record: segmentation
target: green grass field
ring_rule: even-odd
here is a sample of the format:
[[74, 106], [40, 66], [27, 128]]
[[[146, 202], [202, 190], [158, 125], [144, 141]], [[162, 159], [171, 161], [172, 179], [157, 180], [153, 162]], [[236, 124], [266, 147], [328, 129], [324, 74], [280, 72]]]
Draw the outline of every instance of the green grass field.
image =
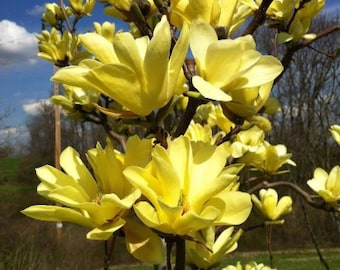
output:
[[[291, 250], [293, 251], [285, 251], [281, 253], [276, 252], [274, 256], [274, 267], [279, 270], [324, 270], [325, 268], [320, 261], [315, 251], [309, 250], [301, 251], [300, 249], [298, 252]], [[228, 265], [235, 265], [239, 261], [243, 264], [253, 261], [255, 261], [259, 263], [262, 262], [267, 265], [269, 265], [269, 261], [268, 257], [265, 253], [261, 252], [250, 252], [241, 254], [236, 253], [225, 259], [217, 269], [221, 269]], [[340, 269], [340, 251], [330, 250], [332, 251], [323, 251], [323, 255], [325, 259], [329, 266], [329, 268], [333, 270]], [[118, 270], [153, 270], [153, 266], [137, 265], [131, 266], [122, 266], [112, 267], [112, 269]]]
[[19, 163], [19, 159], [17, 158], [3, 158], [1, 159], [0, 160], [0, 182], [4, 181], [7, 182], [14, 181], [17, 175], [17, 170]]

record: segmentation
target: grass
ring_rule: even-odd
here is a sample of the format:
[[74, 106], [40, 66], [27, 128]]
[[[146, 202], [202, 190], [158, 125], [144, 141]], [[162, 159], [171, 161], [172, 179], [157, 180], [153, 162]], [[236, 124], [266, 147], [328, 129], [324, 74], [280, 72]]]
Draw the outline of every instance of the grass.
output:
[[1, 159], [0, 160], [0, 181], [11, 182], [9, 181], [14, 181], [17, 175], [17, 170], [19, 163], [19, 159], [17, 158], [3, 158]]
[[[274, 267], [279, 270], [324, 270], [325, 268], [321, 263], [316, 253], [312, 250], [298, 251], [291, 250], [278, 253], [274, 254]], [[269, 260], [267, 255], [263, 252], [251, 252], [247, 253], [241, 252], [243, 253], [235, 253], [235, 255], [231, 255], [225, 259], [223, 261], [220, 266], [215, 269], [220, 270], [224, 267], [228, 265], [236, 265], [239, 260], [243, 265], [252, 261], [256, 261], [258, 263], [264, 263], [265, 265], [269, 265]], [[328, 251], [323, 251], [323, 255], [325, 259], [329, 266], [329, 269], [340, 269], [340, 251], [332, 250]], [[120, 266], [109, 268], [112, 270], [153, 270], [153, 266], [141, 265], [131, 265], [129, 266]]]
[[[320, 262], [319, 258], [314, 250], [302, 250], [296, 251], [293, 250], [289, 251], [276, 252], [274, 255], [274, 267], [280, 270], [325, 270], [324, 266]], [[233, 258], [228, 258], [223, 261], [223, 265], [233, 264], [234, 265], [239, 261], [243, 264], [252, 261], [261, 262], [269, 266], [269, 258], [266, 253], [255, 253], [251, 252], [249, 253], [243, 253], [239, 255], [233, 255]], [[330, 250], [328, 251], [323, 251], [322, 253], [331, 270], [332, 269], [340, 269], [340, 250]], [[218, 268], [221, 269], [222, 267]]]

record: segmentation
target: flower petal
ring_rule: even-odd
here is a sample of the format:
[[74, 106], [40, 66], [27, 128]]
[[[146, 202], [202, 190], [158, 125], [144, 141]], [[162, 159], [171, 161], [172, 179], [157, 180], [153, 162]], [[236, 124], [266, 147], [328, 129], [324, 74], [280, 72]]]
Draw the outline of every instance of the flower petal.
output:
[[126, 246], [129, 253], [139, 260], [151, 264], [160, 264], [164, 263], [165, 259], [165, 249], [161, 240], [160, 237], [147, 227], [134, 220], [128, 219], [125, 224], [123, 228], [125, 235]]
[[192, 81], [193, 85], [200, 93], [203, 97], [214, 100], [227, 102], [232, 100], [231, 96], [226, 93], [219, 88], [215, 86], [201, 77], [199, 76], [193, 76]]
[[57, 222], [59, 221], [75, 223], [82, 226], [89, 227], [93, 227], [94, 225], [90, 220], [84, 217], [80, 212], [73, 209], [58, 206], [46, 205], [35, 205], [27, 208], [21, 211], [24, 215], [32, 218], [43, 221], [52, 221]]
[[94, 229], [87, 233], [87, 239], [94, 240], [107, 240], [111, 237], [113, 233], [121, 228], [125, 224], [125, 220], [121, 219], [117, 219], [119, 220], [109, 223], [108, 223], [98, 228], [94, 228]]

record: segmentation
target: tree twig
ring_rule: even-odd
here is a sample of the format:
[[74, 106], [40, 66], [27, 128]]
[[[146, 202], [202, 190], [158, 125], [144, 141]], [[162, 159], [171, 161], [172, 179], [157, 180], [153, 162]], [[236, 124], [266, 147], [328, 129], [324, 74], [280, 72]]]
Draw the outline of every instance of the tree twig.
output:
[[266, 16], [266, 12], [273, 0], [263, 0], [257, 11], [256, 11], [254, 16], [252, 20], [249, 24], [245, 30], [242, 34], [242, 36], [248, 35], [249, 34], [253, 34], [256, 30], [265, 20]]
[[300, 196], [299, 200], [300, 199], [302, 209], [306, 222], [307, 226], [311, 236], [313, 244], [314, 244], [316, 250], [320, 261], [327, 270], [329, 270], [330, 269], [328, 264], [324, 258], [320, 250], [320, 248], [311, 224], [304, 204]]
[[340, 31], [340, 25], [336, 25], [329, 27], [317, 33], [315, 38], [311, 40], [304, 40], [303, 42], [295, 44], [287, 49], [286, 53], [282, 59], [281, 62], [284, 68], [282, 73], [275, 79], [275, 83], [277, 83], [282, 77], [285, 72], [289, 66], [291, 61], [292, 61], [294, 53], [299, 50], [305, 47], [309, 47], [312, 43], [330, 34]]

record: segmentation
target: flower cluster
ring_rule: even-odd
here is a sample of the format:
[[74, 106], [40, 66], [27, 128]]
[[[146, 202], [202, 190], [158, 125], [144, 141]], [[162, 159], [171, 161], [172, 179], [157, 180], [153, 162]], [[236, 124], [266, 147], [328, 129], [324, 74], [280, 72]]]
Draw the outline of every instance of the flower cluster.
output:
[[[272, 145], [265, 138], [272, 126], [266, 115], [278, 112], [280, 105], [270, 95], [275, 81], [284, 70], [279, 58], [258, 52], [252, 31], [237, 35], [250, 17], [259, 12], [262, 1], [242, 0], [139, 0], [101, 0], [105, 5], [105, 13], [128, 23], [131, 29], [118, 31], [113, 22], [93, 23], [94, 31], [76, 35], [76, 24], [84, 17], [92, 14], [96, 0], [69, 0], [69, 7], [48, 3], [42, 19], [47, 28], [38, 36], [40, 57], [60, 67], [51, 80], [62, 85], [65, 92], [50, 99], [61, 107], [69, 118], [92, 121], [103, 126], [109, 135], [105, 148], [100, 144], [86, 152], [87, 162], [80, 158], [83, 154], [68, 146], [60, 156], [61, 170], [46, 164], [36, 170], [40, 183], [37, 190], [40, 195], [58, 204], [27, 207], [22, 213], [37, 220], [71, 222], [89, 228], [87, 239], [102, 240], [123, 235], [129, 252], [139, 260], [155, 264], [163, 263], [165, 259], [164, 240], [167, 245], [167, 264], [171, 265], [171, 246], [176, 241], [176, 249], [186, 253], [181, 262], [202, 269], [211, 269], [221, 261], [222, 257], [236, 249], [238, 240], [243, 233], [242, 226], [251, 214], [253, 204], [265, 217], [266, 222], [281, 222], [281, 216], [292, 211], [292, 199], [288, 196], [279, 197], [276, 190], [257, 185], [258, 197], [245, 191], [252, 181], [245, 176], [256, 170], [255, 178], [265, 180], [272, 176], [288, 172], [281, 167], [294, 164], [284, 144]], [[280, 38], [285, 35], [285, 42], [297, 43], [305, 37], [312, 19], [324, 4], [323, 0], [301, 1], [274, 0], [263, 16], [279, 26]], [[315, 170], [314, 178], [307, 183], [328, 203], [336, 203], [340, 198], [340, 169], [336, 166], [329, 175], [321, 169]], [[263, 264], [250, 263], [244, 269], [271, 269]], [[339, 126], [333, 125], [330, 131], [339, 144]], [[241, 263], [223, 269], [242, 269]], [[115, 129], [117, 123], [125, 129]]]

